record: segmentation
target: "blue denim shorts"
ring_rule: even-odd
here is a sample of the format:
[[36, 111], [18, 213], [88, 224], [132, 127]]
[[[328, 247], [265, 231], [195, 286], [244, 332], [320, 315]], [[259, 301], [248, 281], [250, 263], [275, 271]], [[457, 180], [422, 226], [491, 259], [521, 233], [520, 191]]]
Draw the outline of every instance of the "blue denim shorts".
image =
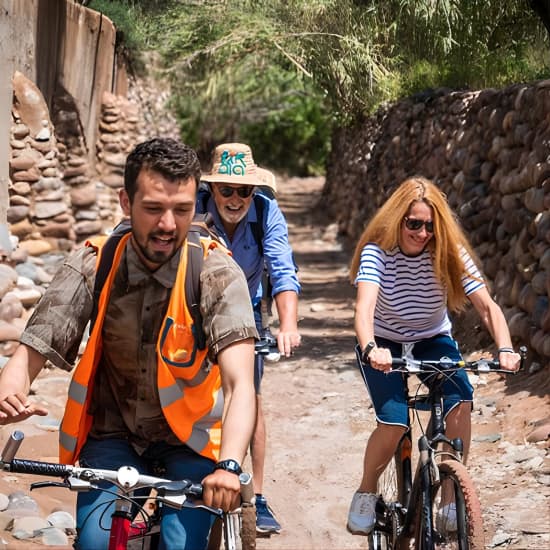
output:
[[[407, 387], [405, 377], [400, 372], [386, 373], [373, 368], [369, 364], [362, 366], [358, 357], [361, 373], [366, 384], [375, 410], [377, 422], [408, 427]], [[415, 359], [422, 360], [437, 360], [446, 355], [455, 361], [461, 360], [461, 356], [456, 341], [448, 335], [437, 335], [437, 336], [417, 342], [412, 349], [412, 354]], [[473, 398], [473, 390], [465, 371], [461, 369], [452, 374], [442, 385], [444, 397], [444, 415], [448, 414], [453, 408], [461, 402], [471, 402]], [[390, 349], [392, 357], [402, 357], [403, 351], [402, 344], [381, 338], [376, 338], [377, 346]]]
[[[264, 355], [255, 354], [254, 367], [254, 379], [255, 393], [260, 396], [261, 392], [260, 388], [264, 372]], [[255, 304], [253, 301], [253, 308], [257, 331], [261, 335], [262, 333], [261, 302], [257, 301]]]

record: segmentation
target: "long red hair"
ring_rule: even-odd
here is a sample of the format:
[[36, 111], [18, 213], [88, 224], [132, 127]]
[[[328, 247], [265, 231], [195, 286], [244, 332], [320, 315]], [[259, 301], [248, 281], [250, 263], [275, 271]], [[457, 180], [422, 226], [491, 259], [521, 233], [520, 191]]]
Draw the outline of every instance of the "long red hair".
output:
[[366, 244], [373, 243], [385, 251], [390, 251], [399, 245], [402, 224], [413, 204], [418, 201], [425, 202], [433, 211], [434, 233], [427, 246], [431, 252], [435, 275], [446, 290], [448, 308], [452, 311], [463, 310], [467, 300], [461, 280], [467, 270], [461, 258], [461, 250], [466, 249], [478, 266], [477, 258], [447, 201], [443, 192], [431, 181], [421, 176], [414, 176], [403, 181], [387, 200], [377, 211], [361, 235], [355, 249], [350, 268], [350, 279], [353, 284], [359, 268], [361, 252]]

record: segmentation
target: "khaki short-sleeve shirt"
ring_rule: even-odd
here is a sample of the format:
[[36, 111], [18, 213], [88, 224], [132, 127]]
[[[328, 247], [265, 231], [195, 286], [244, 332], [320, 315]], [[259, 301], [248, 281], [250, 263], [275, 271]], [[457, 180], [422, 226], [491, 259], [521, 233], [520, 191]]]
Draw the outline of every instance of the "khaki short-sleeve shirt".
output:
[[[140, 453], [150, 442], [163, 440], [173, 444], [181, 444], [169, 427], [161, 410], [157, 388], [157, 358], [155, 349], [161, 325], [167, 308], [179, 261], [179, 253], [153, 273], [144, 267], [129, 241], [115, 278], [103, 326], [103, 352], [94, 384], [94, 391], [91, 406], [94, 420], [90, 436], [100, 438], [127, 437]], [[21, 338], [21, 342], [33, 348], [59, 367], [70, 371], [77, 356], [80, 344], [92, 312], [96, 255], [92, 248], [84, 247], [68, 257], [59, 270], [33, 313]], [[201, 287], [201, 309], [210, 360], [214, 360], [217, 354], [232, 343], [245, 339], [258, 337], [245, 277], [236, 262], [222, 250], [214, 248], [205, 259], [200, 277]]]

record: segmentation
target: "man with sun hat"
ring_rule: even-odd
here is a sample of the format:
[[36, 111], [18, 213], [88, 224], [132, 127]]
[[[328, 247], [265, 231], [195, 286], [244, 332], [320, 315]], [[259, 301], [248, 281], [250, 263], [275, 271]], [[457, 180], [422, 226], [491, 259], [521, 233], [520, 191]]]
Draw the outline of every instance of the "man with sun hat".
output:
[[[276, 189], [274, 174], [255, 165], [250, 146], [238, 143], [225, 143], [214, 148], [211, 171], [202, 176], [202, 181], [208, 183], [208, 191], [199, 193], [197, 204], [197, 213], [211, 212], [218, 233], [223, 237], [235, 260], [245, 273], [255, 314], [258, 329], [262, 335], [261, 301], [264, 283], [263, 276], [265, 266], [272, 288], [271, 293], [274, 299], [279, 321], [277, 340], [279, 351], [285, 356], [290, 356], [294, 348], [300, 345], [301, 338], [297, 326], [298, 296], [300, 288], [288, 235], [287, 223], [274, 197]], [[262, 493], [266, 439], [265, 423], [260, 392], [260, 385], [263, 374], [263, 356], [257, 355], [255, 359], [255, 383], [257, 398], [257, 417], [255, 431], [250, 445], [254, 487], [256, 495], [257, 531], [262, 534], [280, 533], [281, 528]]]

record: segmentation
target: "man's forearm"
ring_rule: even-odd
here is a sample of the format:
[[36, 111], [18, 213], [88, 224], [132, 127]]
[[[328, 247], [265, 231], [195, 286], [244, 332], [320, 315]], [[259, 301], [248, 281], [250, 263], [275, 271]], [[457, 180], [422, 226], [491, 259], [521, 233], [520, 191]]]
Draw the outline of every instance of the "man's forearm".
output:
[[220, 455], [220, 460], [231, 458], [242, 462], [247, 451], [253, 432], [256, 415], [256, 398], [254, 386], [254, 339], [247, 340], [234, 344], [221, 351], [218, 355], [224, 394], [224, 409]]
[[0, 387], [1, 391], [9, 387], [13, 392], [14, 390], [28, 394], [31, 384], [45, 364], [45, 358], [35, 350], [21, 343], [2, 370], [0, 376]]
[[297, 331], [298, 295], [295, 291], [289, 290], [287, 291], [282, 291], [274, 296], [281, 330], [286, 331]]
[[246, 391], [235, 390], [232, 394], [226, 412], [222, 427], [222, 436], [220, 454], [220, 460], [231, 458], [237, 460], [241, 465], [248, 450], [254, 427], [256, 412], [256, 399], [253, 387], [251, 393], [249, 389], [242, 389]]

